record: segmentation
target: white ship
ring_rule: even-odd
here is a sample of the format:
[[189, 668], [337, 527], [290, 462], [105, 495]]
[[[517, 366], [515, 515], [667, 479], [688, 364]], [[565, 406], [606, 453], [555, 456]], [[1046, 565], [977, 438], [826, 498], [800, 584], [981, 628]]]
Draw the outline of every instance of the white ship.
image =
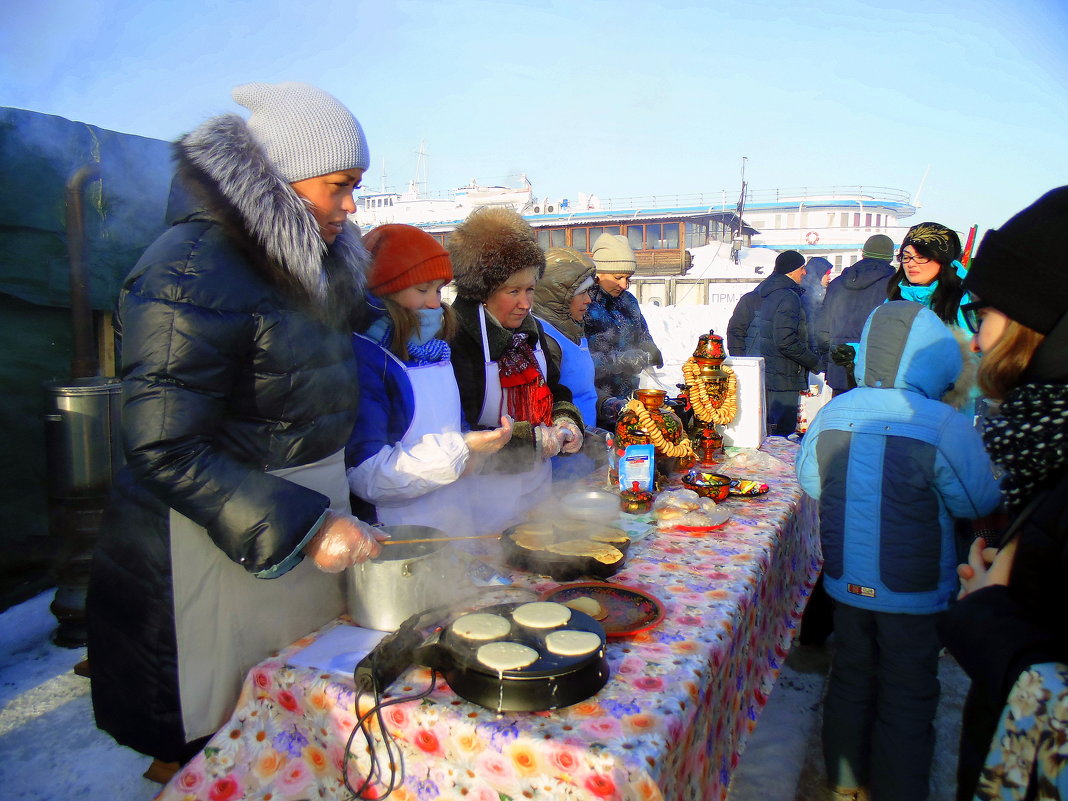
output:
[[519, 187], [485, 186], [473, 181], [442, 198], [422, 195], [413, 181], [405, 193], [380, 192], [358, 196], [355, 219], [365, 230], [384, 223], [405, 223], [419, 226], [445, 243], [450, 232], [473, 210], [486, 205], [506, 206], [520, 213], [534, 227], [542, 247], [568, 246], [587, 253], [601, 232], [626, 235], [639, 263], [631, 289], [644, 305], [732, 305], [738, 295], [768, 275], [776, 253], [792, 248], [807, 257], [826, 257], [836, 274], [860, 259], [864, 242], [873, 234], [885, 234], [899, 245], [916, 210], [907, 191], [886, 187], [852, 186], [762, 190], [745, 189], [733, 196], [726, 192], [602, 199], [582, 193], [573, 198], [537, 198], [525, 175]]

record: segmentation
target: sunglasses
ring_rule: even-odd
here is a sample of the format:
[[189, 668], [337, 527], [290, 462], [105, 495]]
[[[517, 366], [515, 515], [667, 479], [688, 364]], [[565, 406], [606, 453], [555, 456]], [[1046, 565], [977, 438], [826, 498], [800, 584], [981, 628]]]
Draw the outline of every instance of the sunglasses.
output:
[[981, 310], [989, 307], [989, 305], [982, 301], [975, 301], [960, 306], [959, 311], [968, 329], [973, 335], [978, 334], [982, 323]]

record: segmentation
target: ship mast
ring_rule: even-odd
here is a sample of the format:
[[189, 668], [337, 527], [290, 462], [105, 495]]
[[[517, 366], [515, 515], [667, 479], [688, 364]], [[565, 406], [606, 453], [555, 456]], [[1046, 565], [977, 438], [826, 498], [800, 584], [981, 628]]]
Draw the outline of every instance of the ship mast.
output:
[[747, 158], [743, 156], [741, 166], [741, 189], [736, 210], [736, 224], [732, 240], [732, 258], [736, 264], [739, 262], [742, 239], [743, 223], [743, 217], [747, 187], [745, 176], [745, 170]]
[[425, 140], [421, 140], [417, 154], [416, 177], [416, 183], [419, 188], [419, 193], [420, 197], [426, 197], [428, 189], [428, 166]]

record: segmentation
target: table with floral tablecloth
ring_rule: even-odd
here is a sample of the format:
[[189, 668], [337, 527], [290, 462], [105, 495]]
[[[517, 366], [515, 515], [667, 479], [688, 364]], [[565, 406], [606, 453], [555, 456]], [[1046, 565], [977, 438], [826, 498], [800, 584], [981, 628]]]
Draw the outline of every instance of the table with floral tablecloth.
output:
[[[391, 796], [399, 801], [441, 799], [475, 801], [585, 799], [674, 799], [688, 801], [725, 799], [730, 777], [777, 677], [820, 565], [816, 505], [801, 493], [794, 476], [795, 443], [770, 437], [761, 448], [773, 466], [760, 478], [771, 486], [767, 495], [726, 500], [734, 515], [723, 530], [699, 535], [654, 531], [644, 538], [612, 581], [655, 594], [667, 612], [661, 625], [628, 639], [610, 640], [606, 653], [612, 676], [601, 691], [582, 703], [548, 712], [499, 714], [458, 698], [443, 681], [428, 697], [387, 707], [383, 718], [403, 749], [404, 780]], [[350, 799], [341, 775], [346, 743], [358, 716], [352, 677], [289, 665], [287, 659], [322, 634], [315, 632], [251, 669], [232, 718], [159, 795], [164, 801], [252, 799]], [[430, 670], [413, 667], [390, 687], [392, 696], [414, 695], [430, 685]], [[539, 591], [556, 585], [548, 578], [516, 574], [516, 582]], [[355, 765], [367, 765], [361, 737]], [[360, 778], [350, 764], [350, 777], [358, 787]], [[362, 695], [361, 712], [372, 703]], [[350, 624], [343, 618], [327, 627]]]

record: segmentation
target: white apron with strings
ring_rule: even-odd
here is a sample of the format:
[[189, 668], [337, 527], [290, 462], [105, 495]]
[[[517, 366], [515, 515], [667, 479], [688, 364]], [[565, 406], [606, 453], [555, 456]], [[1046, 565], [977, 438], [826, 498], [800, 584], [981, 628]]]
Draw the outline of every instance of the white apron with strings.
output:
[[[525, 472], [510, 474], [486, 473], [470, 477], [469, 493], [472, 499], [472, 516], [476, 534], [495, 533], [522, 521], [530, 510], [549, 496], [551, 488], [551, 464], [549, 460], [540, 460], [535, 467]], [[484, 307], [478, 306], [483, 348], [485, 379], [484, 401], [477, 424], [489, 427], [499, 427], [501, 416], [507, 412], [501, 385], [498, 363], [490, 358]], [[546, 359], [539, 342], [535, 342], [535, 356], [543, 376], [547, 375]], [[497, 458], [503, 456], [503, 451], [498, 453]]]
[[[415, 446], [426, 434], [457, 432], [460, 430], [461, 408], [460, 399], [451, 362], [447, 360], [423, 366], [408, 366], [387, 351], [389, 357], [397, 361], [411, 382], [414, 398], [414, 412], [412, 420], [400, 443], [403, 447]], [[453, 536], [464, 536], [472, 534], [471, 500], [468, 476], [395, 506], [383, 504], [375, 505], [379, 522], [385, 525], [423, 525], [438, 528]]]
[[[285, 574], [275, 579], [257, 579], [224, 554], [201, 527], [172, 509], [170, 513], [170, 544], [178, 658], [179, 690], [184, 730], [187, 742], [215, 732], [230, 717], [247, 670], [273, 653], [345, 612], [344, 573], [328, 574], [317, 569], [309, 557]], [[332, 511], [351, 514], [343, 450], [314, 463], [270, 472], [329, 496]]]

